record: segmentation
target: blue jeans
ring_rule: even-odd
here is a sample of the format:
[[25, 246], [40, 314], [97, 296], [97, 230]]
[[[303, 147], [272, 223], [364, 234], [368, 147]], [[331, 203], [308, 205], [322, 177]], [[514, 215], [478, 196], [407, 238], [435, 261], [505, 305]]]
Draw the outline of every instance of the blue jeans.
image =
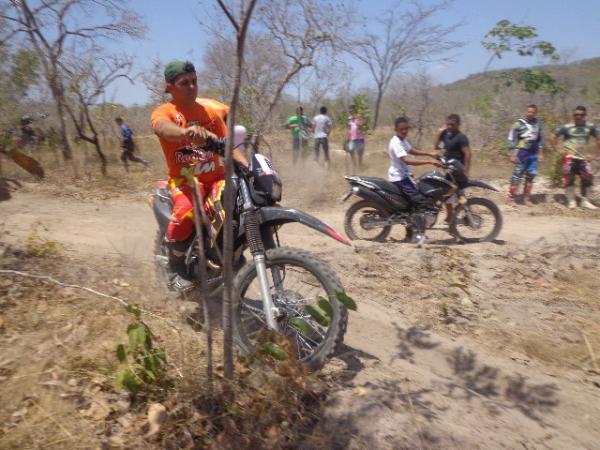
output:
[[517, 162], [514, 168], [511, 180], [511, 184], [518, 185], [525, 174], [525, 182], [532, 183], [537, 173], [538, 155], [538, 151], [530, 151], [526, 149], [520, 149], [517, 154]]
[[320, 147], [322, 146], [323, 149], [324, 159], [327, 163], [329, 160], [329, 150], [328, 139], [329, 138], [326, 137], [322, 138], [315, 138], [315, 148], [314, 146], [315, 154], [315, 160], [318, 161], [319, 159]]

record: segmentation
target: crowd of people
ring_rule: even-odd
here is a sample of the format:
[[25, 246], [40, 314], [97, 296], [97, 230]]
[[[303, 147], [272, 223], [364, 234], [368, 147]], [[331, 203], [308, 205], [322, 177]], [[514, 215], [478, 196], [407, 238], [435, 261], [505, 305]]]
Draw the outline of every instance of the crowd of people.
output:
[[[440, 166], [436, 159], [442, 153], [445, 157], [459, 160], [465, 167], [467, 176], [470, 172], [472, 155], [467, 136], [460, 131], [460, 115], [451, 113], [446, 119], [446, 123], [436, 134], [433, 146], [435, 150], [430, 152], [418, 150], [411, 145], [407, 137], [410, 127], [408, 119], [404, 117], [397, 118], [394, 125], [395, 133], [388, 145], [388, 153], [391, 163], [388, 173], [388, 180], [396, 184], [418, 210], [424, 201], [416, 189], [410, 166], [427, 164]], [[593, 185], [592, 161], [600, 157], [600, 134], [594, 124], [587, 122], [587, 108], [578, 105], [573, 112], [573, 121], [555, 129], [547, 139], [551, 147], [561, 155], [560, 163], [567, 207], [572, 209], [577, 206], [575, 191], [576, 177], [580, 178], [581, 195], [579, 205], [583, 208], [592, 210], [598, 208], [588, 198]], [[515, 122], [509, 130], [507, 143], [513, 168], [507, 199], [509, 205], [515, 205], [519, 188], [523, 182], [522, 204], [532, 206], [531, 196], [535, 179], [538, 173], [538, 163], [544, 160], [544, 133], [537, 117], [538, 107], [534, 104], [529, 104], [524, 115]], [[292, 133], [292, 146], [293, 162], [297, 164], [302, 154], [306, 155], [312, 132], [314, 135], [314, 161], [319, 162], [320, 148], [323, 152], [325, 165], [329, 166], [329, 138], [332, 128], [332, 121], [323, 105], [320, 109], [320, 113], [310, 120], [304, 115], [303, 108], [299, 106], [293, 116], [289, 117], [286, 126]], [[354, 170], [361, 168], [365, 149], [365, 134], [362, 129], [363, 119], [357, 112], [351, 111], [348, 117], [344, 149], [350, 156]], [[448, 220], [452, 211], [452, 203], [446, 204]], [[426, 156], [434, 160], [418, 160], [412, 156]]]
[[[305, 114], [302, 106], [298, 106], [294, 114], [288, 118], [286, 126], [292, 132], [292, 152], [294, 165], [308, 153], [309, 140], [314, 139], [314, 161], [319, 163], [321, 149], [323, 153], [323, 160], [326, 166], [330, 166], [329, 143], [329, 137], [333, 127], [333, 121], [327, 114], [327, 107], [321, 106], [319, 110], [319, 114], [314, 116], [310, 121]], [[358, 111], [351, 109], [348, 119], [348, 124], [345, 137], [344, 150], [349, 154], [352, 164], [353, 171], [362, 166], [365, 149], [364, 119]]]

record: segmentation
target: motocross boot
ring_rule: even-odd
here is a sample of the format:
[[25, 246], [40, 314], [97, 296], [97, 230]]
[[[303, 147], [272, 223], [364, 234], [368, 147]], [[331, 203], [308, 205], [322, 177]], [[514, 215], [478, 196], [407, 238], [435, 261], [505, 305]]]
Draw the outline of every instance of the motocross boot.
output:
[[519, 185], [517, 184], [511, 184], [508, 194], [507, 199], [507, 204], [511, 205], [515, 205], [515, 197], [517, 194], [518, 189]]
[[533, 186], [533, 182], [526, 182], [524, 186], [524, 193], [523, 202], [525, 206], [533, 206], [533, 204], [531, 201], [530, 197], [532, 190]]
[[190, 290], [194, 287], [194, 280], [188, 273], [187, 267], [185, 263], [185, 258], [188, 242], [186, 241], [173, 241], [167, 243], [170, 277], [172, 286], [177, 290], [183, 292]]
[[591, 210], [595, 210], [599, 208], [593, 204], [585, 197], [581, 197], [580, 207]]
[[565, 193], [567, 201], [567, 206], [569, 209], [573, 209], [576, 207], [575, 192], [575, 188], [574, 186], [570, 186], [565, 189]]

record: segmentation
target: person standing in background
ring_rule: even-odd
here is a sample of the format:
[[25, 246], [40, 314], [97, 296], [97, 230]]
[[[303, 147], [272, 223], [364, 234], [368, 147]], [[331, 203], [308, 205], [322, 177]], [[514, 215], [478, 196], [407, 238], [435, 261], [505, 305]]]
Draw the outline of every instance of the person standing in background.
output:
[[365, 136], [362, 130], [363, 118], [359, 113], [351, 113], [348, 120], [348, 130], [346, 139], [347, 143], [347, 150], [350, 155], [353, 169], [353, 173], [356, 172], [357, 168], [362, 168], [362, 162], [365, 149]]
[[296, 164], [301, 155], [305, 155], [308, 143], [309, 135], [309, 126], [310, 124], [308, 118], [304, 115], [302, 106], [298, 106], [296, 109], [296, 114], [289, 117], [287, 121], [286, 127], [291, 130], [292, 136], [292, 141], [293, 163]]
[[[586, 198], [593, 185], [593, 176], [591, 162], [600, 156], [600, 134], [594, 124], [586, 122], [587, 112], [585, 106], [577, 106], [574, 111], [573, 116], [574, 121], [557, 129], [550, 139], [551, 146], [559, 152], [562, 158], [561, 162], [563, 177], [563, 184], [565, 188], [567, 201], [567, 207], [571, 209], [576, 207], [575, 192], [575, 178], [579, 175], [581, 182], [581, 207], [592, 210], [598, 209]], [[595, 141], [596, 150], [593, 155], [587, 147], [592, 137]], [[563, 138], [562, 146], [558, 147], [558, 138]]]
[[526, 115], [513, 124], [508, 135], [508, 142], [509, 148], [514, 152], [511, 156], [511, 160], [515, 165], [512, 176], [507, 201], [510, 205], [515, 203], [514, 198], [516, 196], [521, 179], [525, 176], [525, 183], [523, 193], [523, 202], [527, 207], [532, 205], [530, 198], [534, 180], [537, 174], [537, 167], [538, 161], [543, 161], [543, 153], [542, 132], [540, 124], [537, 118], [537, 106], [533, 104], [528, 105]]
[[[460, 131], [460, 126], [461, 120], [459, 114], [449, 114], [446, 120], [446, 126], [439, 129], [433, 148], [443, 148], [445, 159], [454, 159], [460, 161], [465, 168], [465, 175], [469, 176], [471, 165], [471, 152], [467, 136]], [[446, 203], [446, 215], [445, 222], [450, 223], [453, 211], [453, 206], [458, 200], [458, 196], [452, 196]]]
[[327, 116], [327, 108], [323, 105], [320, 109], [320, 114], [316, 115], [312, 120], [311, 127], [314, 133], [315, 143], [315, 162], [319, 161], [320, 149], [322, 146], [325, 164], [329, 167], [330, 162], [329, 153], [329, 144], [328, 139], [332, 126], [332, 122], [329, 116]]

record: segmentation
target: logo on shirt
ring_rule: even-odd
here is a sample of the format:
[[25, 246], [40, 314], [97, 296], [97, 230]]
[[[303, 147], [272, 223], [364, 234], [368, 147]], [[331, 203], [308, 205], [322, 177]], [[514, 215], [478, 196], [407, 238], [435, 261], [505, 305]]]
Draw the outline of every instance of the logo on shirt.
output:
[[185, 165], [195, 163], [205, 163], [211, 161], [214, 157], [214, 153], [210, 151], [206, 151], [199, 149], [193, 149], [189, 147], [182, 147], [175, 151], [175, 162], [178, 164], [183, 164]]

